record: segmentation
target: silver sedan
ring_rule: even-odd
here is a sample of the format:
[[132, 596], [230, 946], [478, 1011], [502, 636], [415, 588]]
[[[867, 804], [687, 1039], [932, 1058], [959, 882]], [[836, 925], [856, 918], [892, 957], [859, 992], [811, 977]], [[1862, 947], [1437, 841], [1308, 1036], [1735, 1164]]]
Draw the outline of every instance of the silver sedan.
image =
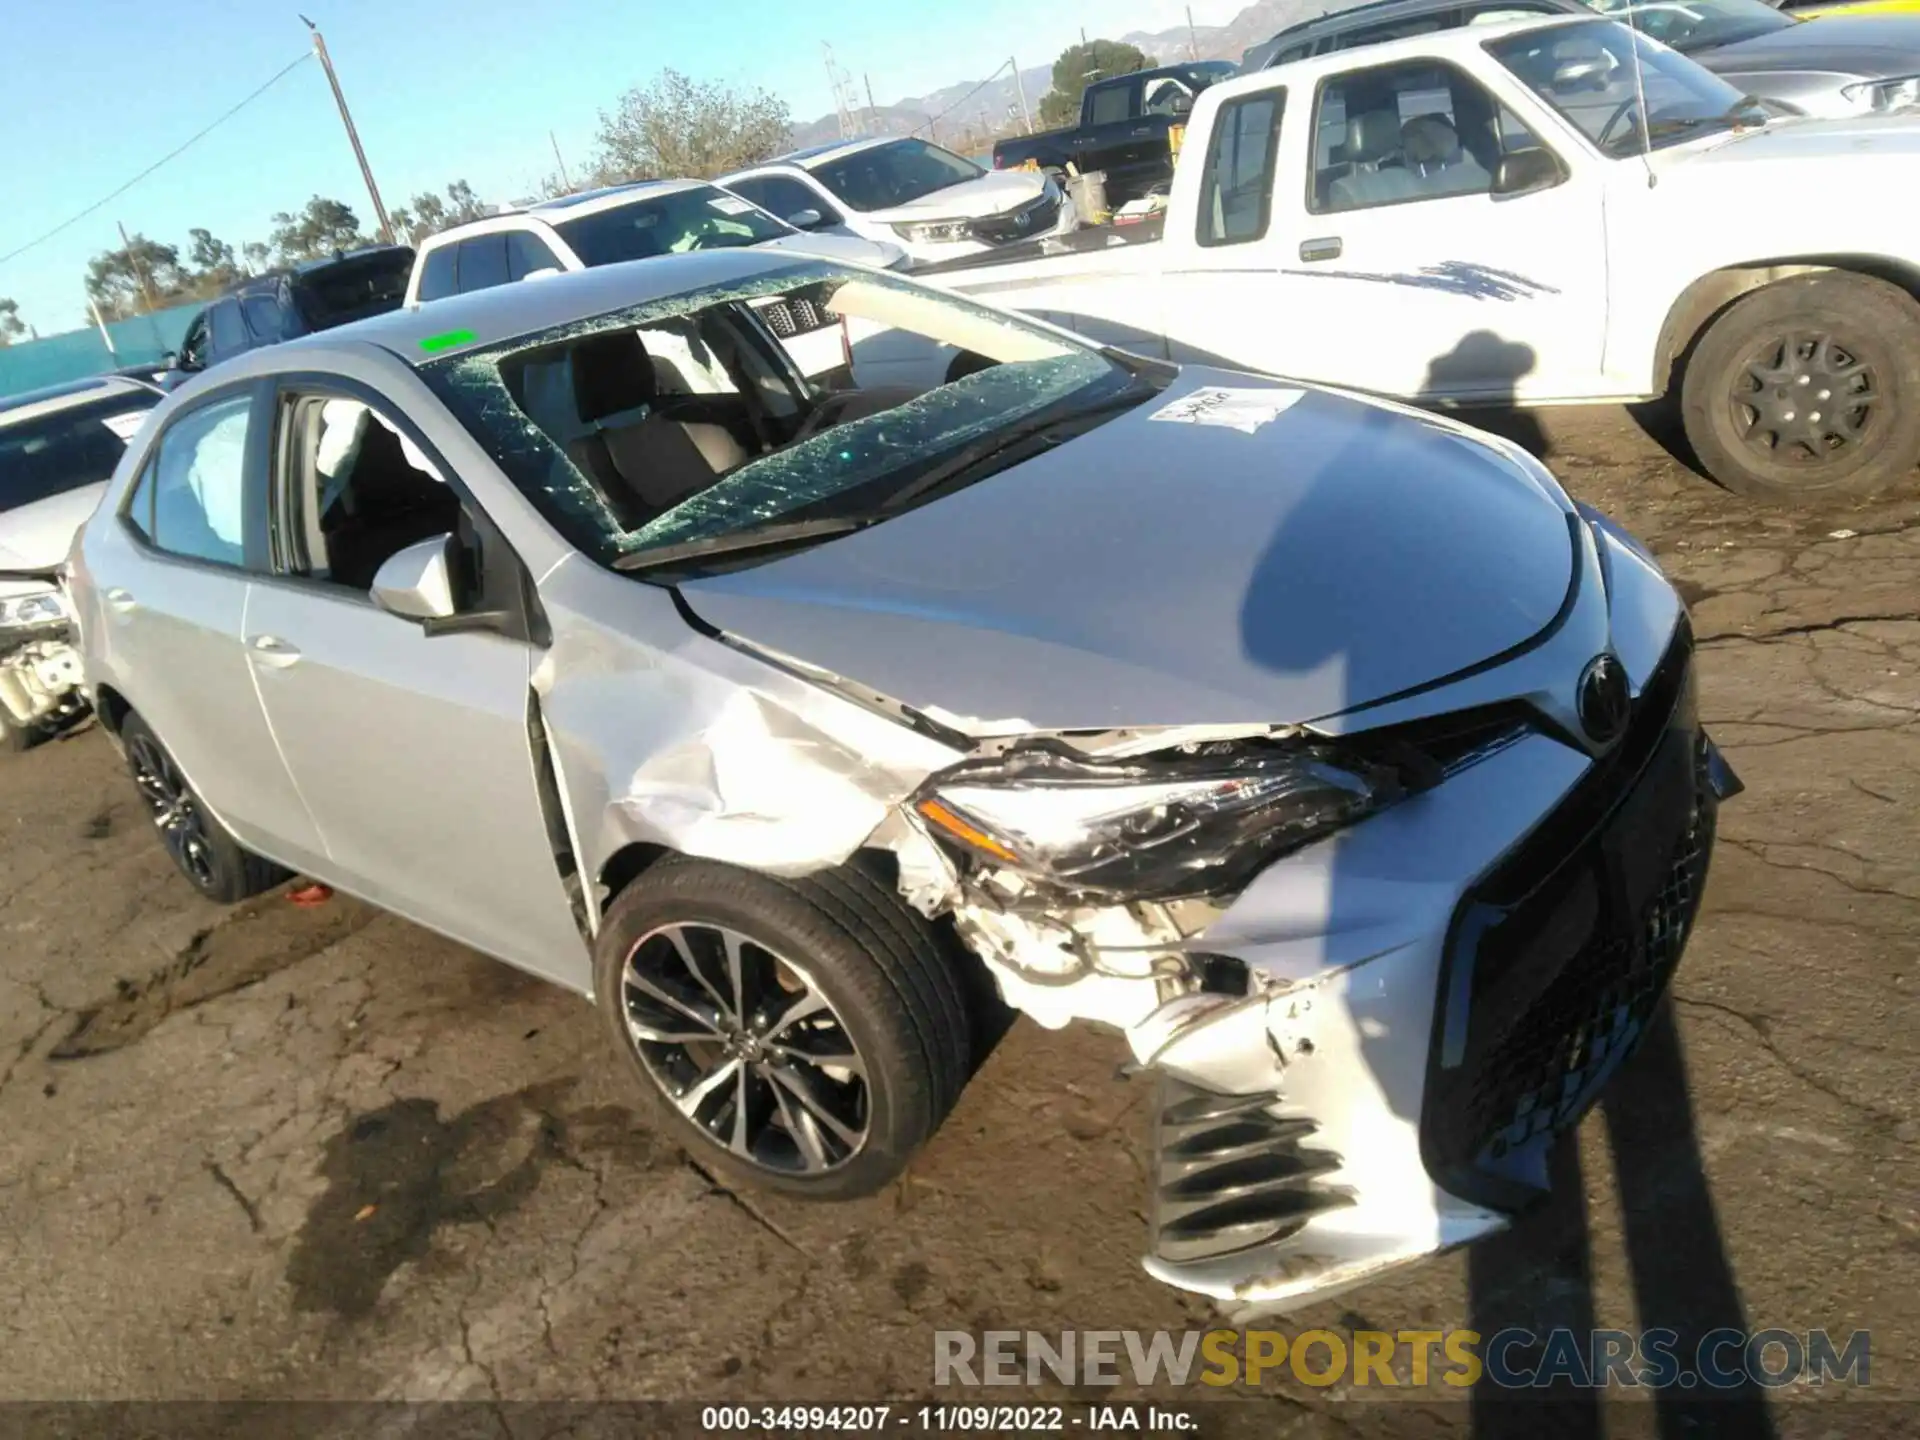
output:
[[[821, 1199], [868, 1193], [897, 1175], [950, 1109], [1008, 1004], [1048, 1026], [1103, 1022], [1158, 1079], [1149, 1270], [1242, 1313], [1295, 1304], [1496, 1229], [1546, 1190], [1546, 1156], [1636, 1044], [1681, 954], [1708, 866], [1716, 803], [1736, 786], [1697, 722], [1685, 612], [1651, 560], [1518, 450], [1450, 422], [1317, 387], [1137, 359], [872, 269], [738, 250], [613, 266], [430, 304], [245, 356], [170, 396], [127, 454], [70, 562], [88, 686], [180, 871], [209, 898], [231, 902], [300, 870], [594, 999], [617, 1050], [687, 1144], [734, 1177]], [[838, 336], [844, 362], [825, 385], [809, 381], [789, 347], [820, 330]]]

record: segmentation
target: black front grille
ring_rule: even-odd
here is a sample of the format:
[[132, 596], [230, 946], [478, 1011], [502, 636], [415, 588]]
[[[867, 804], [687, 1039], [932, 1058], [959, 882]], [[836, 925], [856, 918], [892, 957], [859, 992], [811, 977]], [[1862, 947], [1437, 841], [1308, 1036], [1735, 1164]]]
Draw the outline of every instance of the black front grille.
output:
[[1316, 1127], [1310, 1119], [1273, 1116], [1283, 1097], [1273, 1093], [1230, 1095], [1197, 1088], [1162, 1074], [1155, 1137], [1156, 1171], [1152, 1249], [1159, 1258], [1178, 1264], [1210, 1259], [1281, 1241], [1298, 1232], [1316, 1214], [1352, 1203], [1348, 1191], [1326, 1184], [1323, 1177], [1340, 1167], [1340, 1157], [1311, 1143]]
[[786, 297], [769, 302], [759, 308], [758, 313], [778, 338], [787, 339], [827, 328], [836, 323], [835, 318], [821, 305], [810, 299], [802, 297]]
[[973, 221], [972, 230], [976, 238], [990, 244], [1007, 244], [1040, 236], [1050, 231], [1058, 221], [1063, 200], [1057, 196], [1043, 196], [1014, 212]]
[[1514, 1209], [1546, 1190], [1548, 1156], [1554, 1139], [1577, 1124], [1644, 1033], [1678, 962], [1699, 905], [1713, 841], [1715, 808], [1693, 697], [1690, 637], [1683, 631], [1644, 690], [1628, 733], [1546, 820], [1471, 889], [1456, 912], [1441, 972], [1430, 1074], [1421, 1122], [1422, 1155], [1434, 1180], [1457, 1195], [1495, 1208]]

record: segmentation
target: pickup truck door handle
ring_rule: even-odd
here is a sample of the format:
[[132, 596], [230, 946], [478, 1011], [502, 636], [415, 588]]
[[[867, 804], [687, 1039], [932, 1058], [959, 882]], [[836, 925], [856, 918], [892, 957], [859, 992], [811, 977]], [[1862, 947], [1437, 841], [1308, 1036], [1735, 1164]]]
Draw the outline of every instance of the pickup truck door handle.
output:
[[1337, 237], [1323, 237], [1303, 241], [1299, 250], [1300, 259], [1304, 262], [1313, 262], [1338, 258], [1342, 253], [1342, 240]]
[[261, 634], [249, 639], [249, 647], [255, 657], [264, 664], [277, 668], [286, 668], [296, 663], [301, 657], [301, 653], [297, 648], [273, 635]]
[[108, 605], [117, 612], [126, 613], [135, 608], [135, 600], [131, 592], [119, 587], [113, 587], [104, 590], [104, 597]]

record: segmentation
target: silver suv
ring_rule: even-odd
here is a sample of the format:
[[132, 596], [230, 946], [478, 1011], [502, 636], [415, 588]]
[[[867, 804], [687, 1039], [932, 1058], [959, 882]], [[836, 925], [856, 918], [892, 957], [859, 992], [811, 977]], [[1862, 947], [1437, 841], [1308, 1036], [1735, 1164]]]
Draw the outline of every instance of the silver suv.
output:
[[[592, 998], [619, 1053], [689, 1147], [737, 1178], [820, 1199], [866, 1194], [898, 1174], [955, 1103], [1004, 1000], [1046, 1026], [1102, 1021], [1159, 1077], [1150, 1270], [1244, 1311], [1292, 1303], [1496, 1229], [1546, 1188], [1546, 1155], [1635, 1044], [1680, 956], [1709, 862], [1716, 802], [1735, 786], [1697, 722], [1685, 612], [1654, 564], [1517, 450], [1449, 422], [1328, 390], [1136, 359], [876, 270], [739, 249], [608, 267], [443, 302], [250, 354], [170, 396], [122, 463], [71, 564], [89, 687], [179, 868], [207, 897], [230, 902], [298, 869]], [[776, 306], [815, 308], [845, 324], [853, 389], [810, 386], [766, 321]]]

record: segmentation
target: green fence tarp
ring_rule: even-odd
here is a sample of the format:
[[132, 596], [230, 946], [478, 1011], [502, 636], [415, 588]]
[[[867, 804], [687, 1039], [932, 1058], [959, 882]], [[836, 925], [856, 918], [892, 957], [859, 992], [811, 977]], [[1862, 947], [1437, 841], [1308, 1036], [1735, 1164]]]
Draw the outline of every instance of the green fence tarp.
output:
[[97, 374], [123, 366], [158, 363], [167, 352], [176, 349], [192, 317], [203, 307], [197, 302], [111, 323], [106, 327], [114, 345], [111, 353], [96, 327], [0, 346], [0, 397]]

